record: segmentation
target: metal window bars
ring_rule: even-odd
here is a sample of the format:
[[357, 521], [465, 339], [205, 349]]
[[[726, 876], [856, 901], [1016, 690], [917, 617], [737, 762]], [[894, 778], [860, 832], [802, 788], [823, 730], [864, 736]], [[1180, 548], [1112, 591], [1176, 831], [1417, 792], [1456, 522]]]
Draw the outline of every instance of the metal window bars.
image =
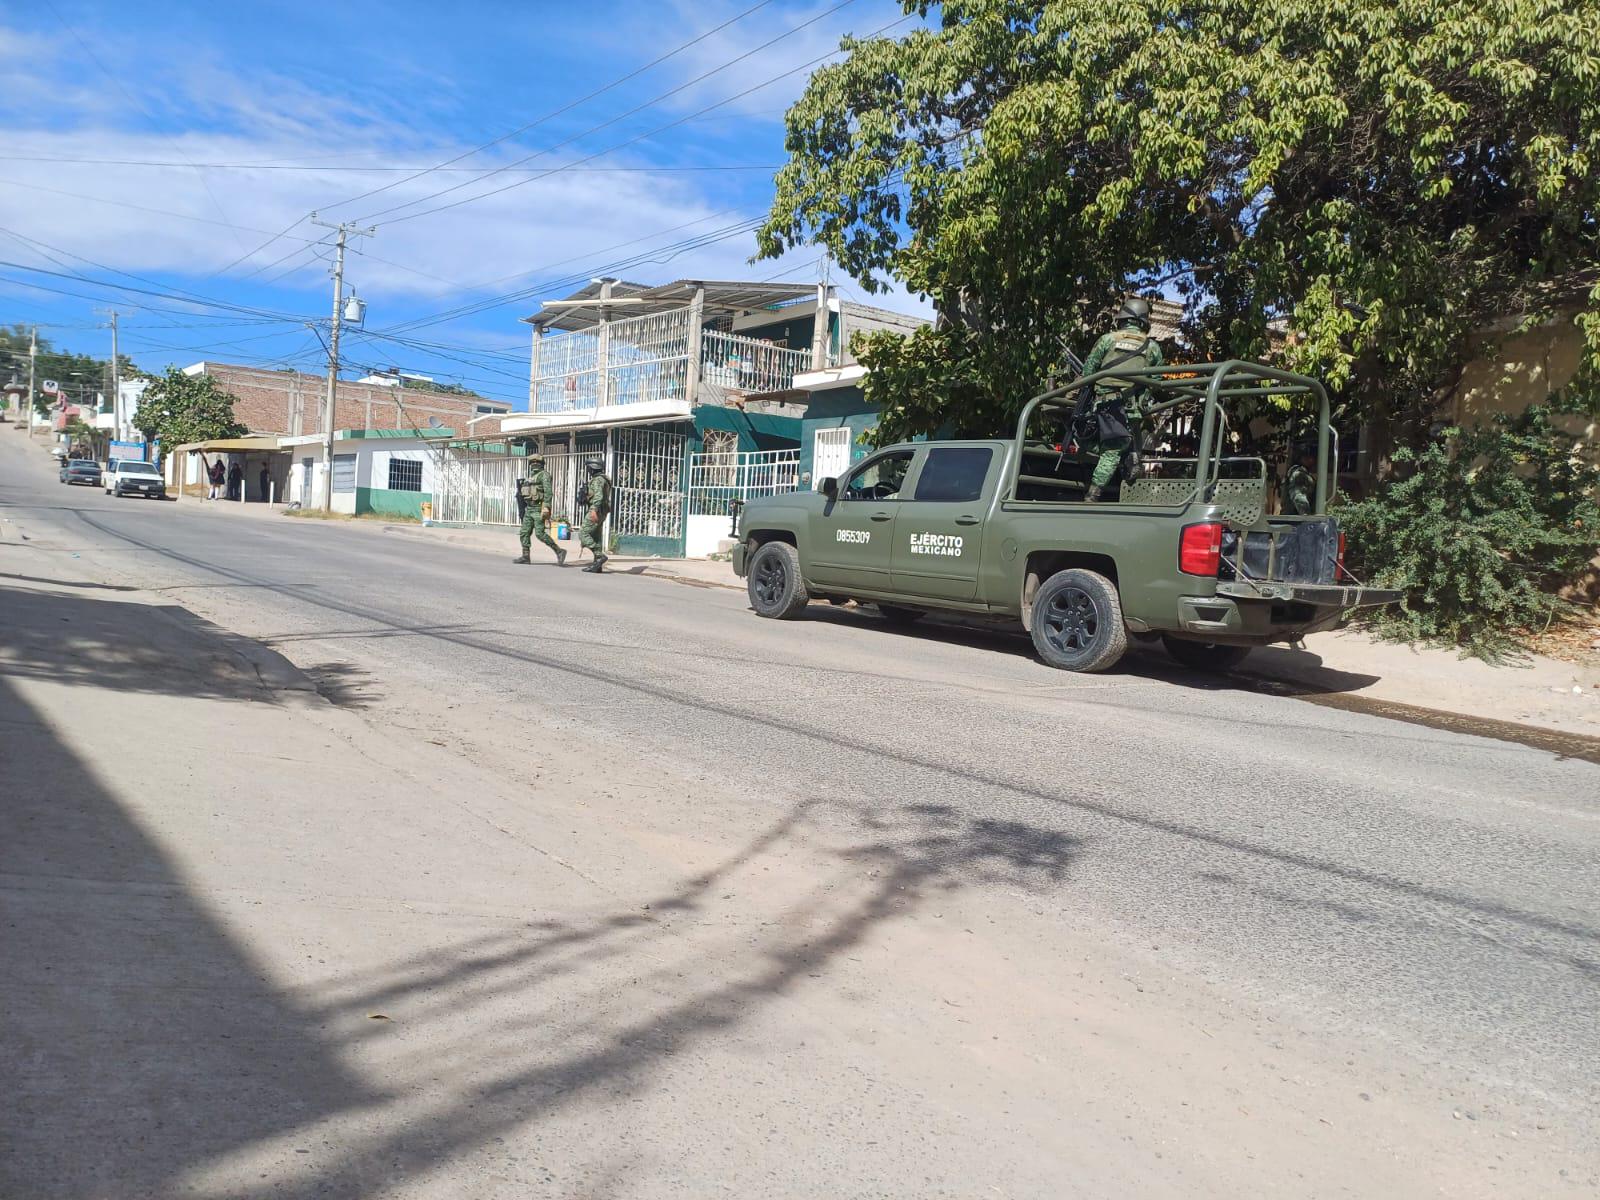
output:
[[811, 362], [809, 350], [783, 348], [759, 339], [716, 330], [706, 330], [702, 336], [702, 376], [707, 382], [727, 390], [748, 393], [783, 391], [792, 388], [795, 374], [806, 370]]
[[684, 533], [685, 500], [683, 478], [687, 440], [685, 435], [658, 430], [629, 428], [616, 431], [614, 462], [612, 532], [618, 536], [641, 536], [681, 539]]
[[798, 488], [799, 448], [783, 450], [735, 453], [708, 452], [691, 456], [689, 479], [689, 513], [696, 516], [728, 515], [731, 504], [794, 491]]

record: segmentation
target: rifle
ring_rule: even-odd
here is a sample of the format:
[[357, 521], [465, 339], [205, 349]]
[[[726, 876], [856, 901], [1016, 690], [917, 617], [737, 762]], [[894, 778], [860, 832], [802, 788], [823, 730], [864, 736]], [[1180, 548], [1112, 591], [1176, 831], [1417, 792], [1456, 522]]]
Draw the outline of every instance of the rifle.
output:
[[528, 502], [524, 492], [525, 485], [529, 482], [526, 478], [519, 478], [516, 482], [515, 494], [519, 521], [525, 519]]

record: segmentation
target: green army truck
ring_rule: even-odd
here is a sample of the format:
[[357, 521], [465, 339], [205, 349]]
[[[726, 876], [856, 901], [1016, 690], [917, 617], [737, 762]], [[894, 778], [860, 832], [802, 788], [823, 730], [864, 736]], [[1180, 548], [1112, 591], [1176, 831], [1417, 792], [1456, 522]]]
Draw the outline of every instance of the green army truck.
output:
[[[1014, 439], [917, 442], [884, 447], [816, 489], [750, 501], [740, 513], [732, 567], [746, 581], [752, 609], [765, 618], [796, 618], [811, 600], [870, 603], [891, 622], [907, 623], [935, 610], [1019, 619], [1045, 663], [1067, 670], [1093, 672], [1112, 667], [1134, 639], [1163, 642], [1175, 659], [1194, 668], [1226, 672], [1256, 647], [1339, 626], [1353, 608], [1393, 601], [1398, 593], [1364, 587], [1343, 568], [1343, 536], [1326, 512], [1336, 481], [1337, 440], [1324, 387], [1315, 380], [1254, 363], [1232, 361], [1178, 367], [1111, 369], [1032, 398], [1022, 410]], [[1147, 400], [1140, 449], [1123, 463], [1118, 485], [1093, 504], [1084, 500], [1094, 459], [1073, 447], [1073, 414], [1078, 396], [1109, 379], [1137, 390]], [[1245, 441], [1233, 423], [1241, 411], [1286, 413], [1296, 405], [1316, 406], [1316, 490], [1310, 513], [1278, 512], [1276, 481], [1264, 457], [1229, 452]]]

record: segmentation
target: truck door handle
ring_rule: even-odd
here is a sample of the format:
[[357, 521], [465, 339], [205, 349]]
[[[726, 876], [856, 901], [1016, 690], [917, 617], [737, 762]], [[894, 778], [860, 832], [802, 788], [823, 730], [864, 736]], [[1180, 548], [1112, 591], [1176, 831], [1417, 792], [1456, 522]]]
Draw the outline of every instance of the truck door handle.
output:
[[979, 522], [979, 518], [968, 515], [965, 515], [955, 518], [954, 523], [958, 525], [967, 526], [977, 525]]
[[871, 515], [870, 519], [879, 522], [892, 520], [892, 518], [890, 514], [878, 512]]

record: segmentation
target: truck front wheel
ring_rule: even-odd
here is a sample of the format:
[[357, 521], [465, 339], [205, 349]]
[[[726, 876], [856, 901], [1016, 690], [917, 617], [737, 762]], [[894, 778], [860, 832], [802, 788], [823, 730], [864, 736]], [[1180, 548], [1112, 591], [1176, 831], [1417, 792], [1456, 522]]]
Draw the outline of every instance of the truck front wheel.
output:
[[1047, 664], [1065, 670], [1088, 673], [1106, 670], [1120, 660], [1127, 648], [1127, 634], [1116, 587], [1103, 575], [1084, 569], [1068, 569], [1052, 575], [1040, 588], [1033, 601], [1031, 635], [1038, 653]]
[[802, 575], [796, 548], [786, 542], [772, 541], [760, 547], [750, 561], [747, 586], [747, 593], [752, 607], [760, 616], [777, 619], [790, 619], [799, 614], [810, 600]]
[[1169, 655], [1184, 666], [1194, 670], [1220, 674], [1229, 672], [1239, 665], [1250, 652], [1250, 647], [1190, 641], [1163, 634], [1163, 643]]

